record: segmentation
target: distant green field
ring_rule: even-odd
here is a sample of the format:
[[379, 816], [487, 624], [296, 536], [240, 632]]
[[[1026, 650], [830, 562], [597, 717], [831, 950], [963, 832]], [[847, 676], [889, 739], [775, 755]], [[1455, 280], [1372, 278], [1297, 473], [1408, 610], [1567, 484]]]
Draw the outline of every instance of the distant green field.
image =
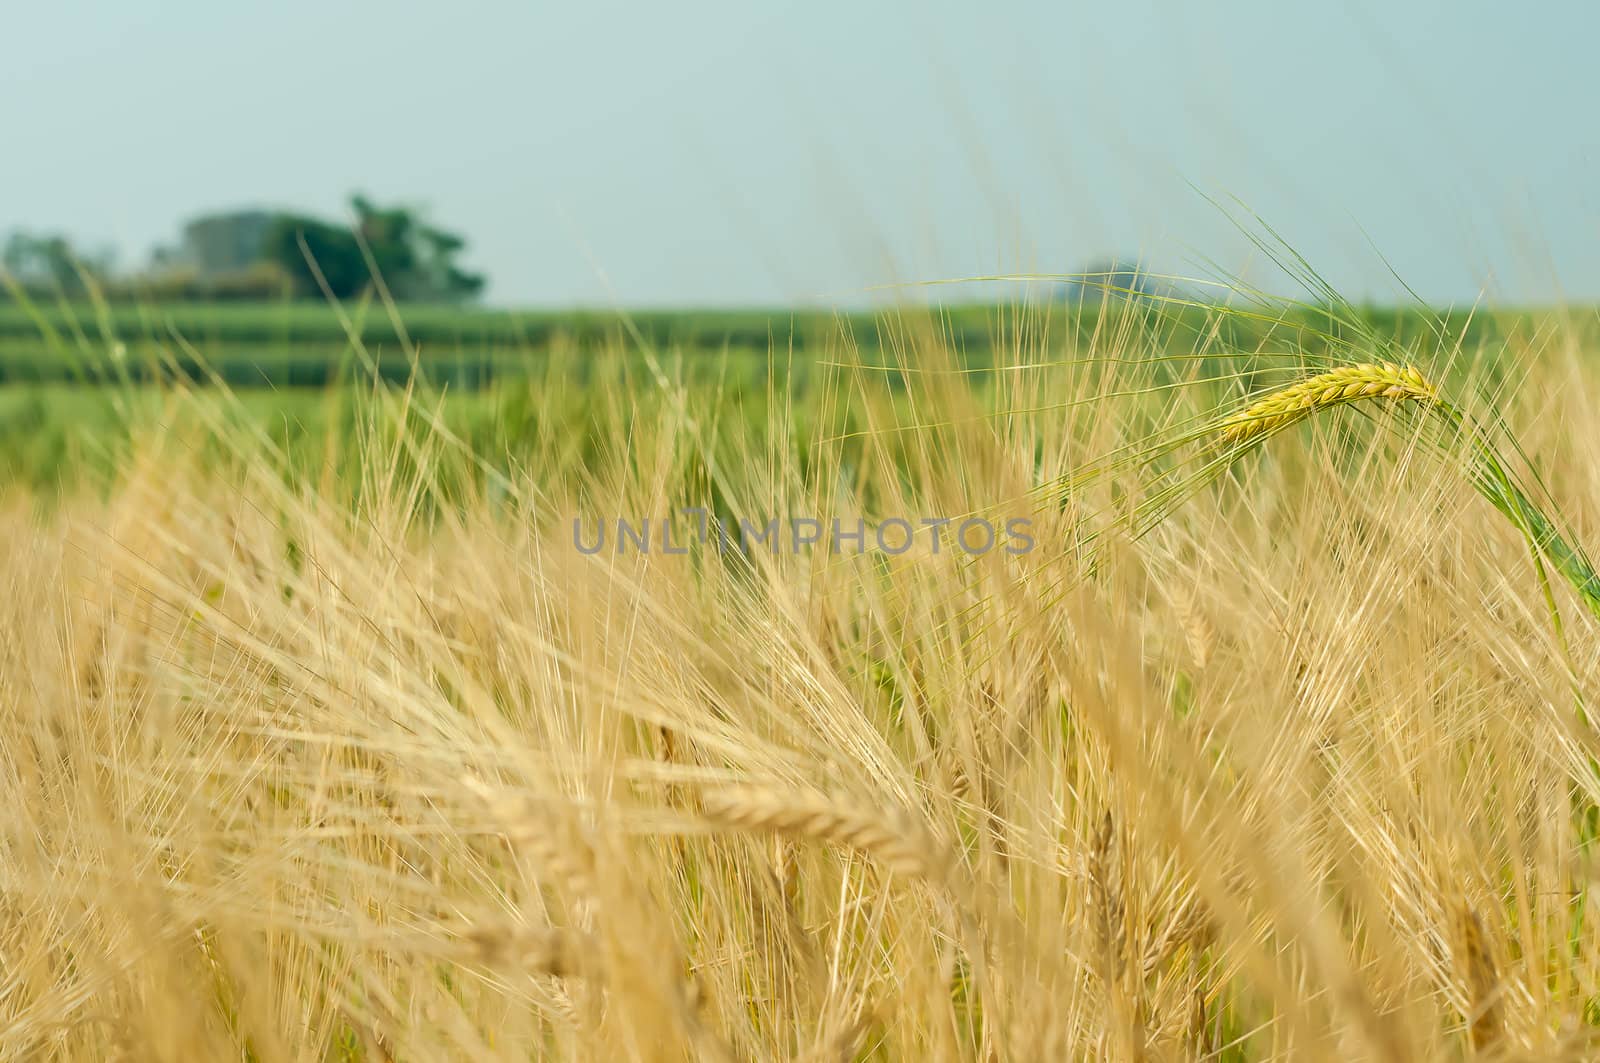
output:
[[[664, 398], [657, 371], [687, 387], [753, 439], [764, 431], [776, 397], [801, 421], [816, 413], [816, 391], [836, 397], [858, 389], [847, 376], [863, 372], [890, 394], [904, 392], [908, 377], [931, 368], [915, 361], [938, 349], [981, 392], [1024, 352], [1034, 363], [1093, 362], [1096, 349], [1149, 352], [1163, 374], [1219, 375], [1219, 365], [1197, 366], [1184, 353], [1314, 351], [1325, 342], [1326, 319], [1310, 308], [1278, 316], [1220, 315], [1208, 308], [1128, 304], [1105, 310], [1061, 304], [1023, 307], [968, 306], [875, 313], [774, 312], [520, 313], [448, 307], [406, 306], [403, 337], [377, 306], [334, 309], [322, 304], [32, 305], [0, 302], [0, 482], [47, 486], [116, 470], [132, 441], [164, 425], [180, 428], [198, 407], [181, 400], [174, 383], [223, 384], [237, 394], [225, 406], [242, 431], [267, 434], [297, 468], [325, 464], [327, 447], [350, 443], [374, 374], [395, 385], [420, 376], [428, 403], [439, 403], [449, 429], [476, 453], [509, 461], [545, 448], [554, 433], [574, 455], [606, 443], [596, 433], [596, 409], [608, 405], [643, 411]], [[1460, 343], [1477, 367], [1497, 374], [1504, 349], [1538, 358], [1549, 334], [1575, 337], [1594, 350], [1594, 316], [1507, 312], [1432, 317], [1424, 312], [1377, 309], [1332, 331], [1362, 328], [1378, 343], [1393, 340], [1419, 352]], [[811, 437], [800, 423], [789, 437], [802, 443]]]
[[[1233, 314], [1221, 320], [1207, 308], [1121, 304], [1104, 311], [1095, 306], [1056, 303], [1027, 307], [972, 305], [841, 314], [818, 310], [651, 311], [506, 311], [447, 306], [405, 305], [401, 328], [375, 303], [335, 309], [323, 303], [116, 305], [102, 308], [85, 303], [0, 301], [0, 384], [136, 382], [177, 375], [204, 382], [213, 375], [234, 388], [326, 386], [360, 368], [376, 366], [389, 380], [409, 377], [413, 352], [431, 381], [459, 388], [481, 388], [496, 379], [538, 373], [551, 350], [642, 349], [696, 356], [723, 352], [808, 359], [847, 349], [894, 361], [897, 335], [930, 331], [968, 364], [982, 368], [1024, 325], [1048, 345], [1074, 343], [1081, 349], [1116, 315], [1115, 328], [1135, 317], [1134, 333], [1150, 331], [1165, 346], [1218, 340], [1236, 349], [1283, 344], [1315, 351], [1327, 317], [1314, 308], [1266, 313], [1259, 319]], [[1378, 308], [1360, 311], [1372, 331], [1426, 347], [1461, 337], [1468, 349], [1518, 334], [1531, 335], [1544, 315], [1528, 312], [1454, 313], [1437, 320], [1430, 312]]]
[[[0, 494], [12, 484], [52, 493], [57, 487], [104, 484], [127, 467], [134, 448], [155, 445], [187, 451], [201, 466], [220, 468], [267, 445], [283, 458], [277, 465], [290, 475], [333, 467], [354, 484], [364, 471], [357, 457], [364, 435], [392, 430], [406, 401], [400, 388], [369, 389], [365, 387], [240, 389], [227, 396], [209, 388], [195, 392], [143, 385], [90, 387], [68, 384], [14, 384], [0, 388]], [[479, 390], [416, 389], [406, 422], [423, 437], [432, 435], [431, 425], [441, 425], [451, 442], [455, 473], [482, 484], [486, 469], [510, 470], [529, 461], [591, 462], [600, 450], [626, 446], [627, 426], [633, 417], [648, 422], [672, 399], [637, 362], [613, 355], [598, 358], [587, 368], [593, 386], [558, 386], [539, 378], [507, 379]], [[790, 397], [790, 380], [768, 387], [744, 362], [718, 378], [701, 380], [689, 389], [693, 401], [718, 412], [716, 431], [735, 431], [744, 439], [768, 439], [779, 405], [801, 451], [815, 442], [816, 393]], [[840, 432], [862, 428], [848, 411], [835, 419]], [[459, 465], [464, 454], [476, 455], [477, 469]]]
[[51, 340], [74, 344], [136, 339], [171, 343], [178, 338], [200, 347], [218, 344], [341, 346], [355, 336], [368, 346], [399, 345], [408, 340], [421, 348], [449, 353], [467, 350], [540, 347], [559, 340], [582, 344], [641, 338], [653, 343], [698, 347], [745, 346], [766, 348], [776, 338], [812, 343], [836, 327], [833, 314], [814, 311], [633, 311], [625, 314], [607, 310], [507, 311], [455, 306], [405, 305], [401, 311], [403, 333], [380, 305], [370, 304], [335, 309], [323, 303], [195, 303], [152, 305], [116, 305], [101, 309], [85, 303], [37, 303], [29, 307], [0, 299], [0, 340]]

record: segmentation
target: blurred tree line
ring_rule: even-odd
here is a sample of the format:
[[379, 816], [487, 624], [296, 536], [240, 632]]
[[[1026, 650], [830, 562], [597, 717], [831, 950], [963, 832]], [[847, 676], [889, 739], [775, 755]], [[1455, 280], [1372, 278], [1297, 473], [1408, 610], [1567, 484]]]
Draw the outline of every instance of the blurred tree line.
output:
[[109, 277], [115, 269], [115, 254], [109, 250], [90, 252], [75, 247], [67, 237], [58, 233], [35, 233], [19, 230], [9, 234], [0, 250], [0, 267], [17, 283], [28, 288], [51, 288], [76, 294], [99, 278]]
[[299, 212], [240, 210], [207, 215], [187, 222], [176, 245], [156, 247], [145, 267], [119, 272], [113, 253], [80, 249], [62, 234], [13, 231], [0, 247], [0, 268], [9, 289], [72, 298], [96, 292], [110, 299], [183, 300], [253, 300], [360, 296], [379, 279], [398, 301], [464, 303], [480, 296], [486, 279], [459, 264], [467, 245], [464, 237], [431, 223], [419, 209], [402, 205], [384, 206], [359, 193], [351, 197], [351, 221], [342, 223]]

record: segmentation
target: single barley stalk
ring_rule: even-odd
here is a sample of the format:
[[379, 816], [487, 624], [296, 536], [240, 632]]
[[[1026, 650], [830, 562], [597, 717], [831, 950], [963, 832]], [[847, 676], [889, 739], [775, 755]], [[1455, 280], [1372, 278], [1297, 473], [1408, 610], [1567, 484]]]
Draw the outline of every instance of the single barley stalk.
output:
[[1438, 400], [1438, 393], [1417, 368], [1389, 362], [1343, 366], [1297, 381], [1260, 398], [1224, 422], [1219, 431], [1218, 441], [1226, 448], [1244, 445], [1289, 426], [1318, 410], [1363, 399], [1386, 399], [1432, 403]]
[[1196, 668], [1202, 670], [1206, 667], [1216, 642], [1216, 632], [1200, 603], [1196, 593], [1180, 585], [1174, 588], [1171, 600], [1180, 622], [1188, 650]]
[[536, 928], [508, 924], [475, 927], [461, 935], [470, 948], [472, 958], [485, 966], [560, 977], [577, 975], [592, 967], [599, 948], [588, 934], [557, 928]]
[[[671, 766], [693, 763], [692, 752], [684, 749], [677, 734], [671, 727], [660, 725], [655, 728], [656, 737], [655, 756], [659, 763]], [[694, 802], [697, 792], [680, 782], [669, 781], [664, 784], [664, 797], [669, 807], [682, 808], [690, 812], [695, 811]]]
[[1204, 948], [1212, 933], [1212, 918], [1206, 903], [1196, 894], [1191, 892], [1165, 914], [1160, 930], [1151, 928], [1144, 949], [1141, 968], [1144, 977], [1148, 978], [1154, 975], [1186, 947], [1193, 953]]
[[947, 760], [947, 789], [950, 795], [958, 801], [966, 801], [971, 794], [973, 789], [972, 782], [960, 760], [954, 756], [949, 756]]
[[1130, 1060], [1143, 1060], [1148, 1057], [1149, 1045], [1142, 971], [1129, 964], [1127, 889], [1127, 866], [1119, 850], [1118, 828], [1109, 808], [1095, 836], [1088, 859], [1088, 883], [1090, 891], [1090, 915], [1100, 961], [1100, 975], [1110, 1006], [1112, 1029], [1108, 1031], [1119, 1046], [1119, 1055]]
[[843, 845], [871, 857], [893, 872], [921, 878], [941, 878], [948, 862], [943, 849], [917, 820], [905, 811], [868, 808], [813, 792], [775, 790], [757, 786], [734, 786], [711, 792], [703, 797], [703, 812], [712, 822], [749, 831], [769, 831]]
[[798, 916], [799, 863], [796, 852], [791, 842], [780, 836], [774, 836], [771, 849], [773, 879], [788, 914], [793, 917]]
[[1091, 919], [1102, 964], [1102, 978], [1110, 992], [1121, 981], [1125, 965], [1125, 915], [1116, 850], [1116, 830], [1112, 814], [1107, 811], [1095, 836], [1088, 862], [1088, 881], [1091, 897]]
[[504, 838], [513, 851], [531, 857], [543, 874], [567, 892], [569, 901], [581, 908], [594, 907], [598, 893], [593, 852], [555, 816], [544, 814], [534, 801], [516, 792], [494, 790], [475, 778], [469, 777], [463, 780], [465, 786], [482, 798], [502, 828]]
[[[1521, 489], [1484, 433], [1440, 393], [1416, 367], [1387, 362], [1343, 366], [1294, 382], [1260, 398], [1224, 421], [1214, 437], [1217, 446], [1232, 456], [1318, 410], [1369, 398], [1420, 402], [1469, 444], [1473, 458], [1467, 475], [1476, 490], [1520, 530], [1537, 560], [1543, 557], [1564, 576], [1592, 615], [1600, 619], [1600, 575], [1581, 548], [1571, 545], [1556, 526]], [[1554, 611], [1554, 602], [1545, 586], [1546, 596]], [[1552, 613], [1559, 634], [1559, 614]]]
[[1193, 1058], [1201, 1060], [1210, 1058], [1217, 1054], [1218, 1050], [1217, 1040], [1207, 1011], [1205, 994], [1197, 987], [1192, 992], [1192, 1002], [1188, 1025], [1185, 1034], [1186, 1045]]
[[1481, 919], [1470, 906], [1463, 904], [1457, 912], [1457, 935], [1461, 952], [1459, 959], [1466, 987], [1469, 1010], [1467, 1015], [1470, 1046], [1477, 1051], [1491, 1050], [1500, 1040], [1502, 1025], [1499, 976]]

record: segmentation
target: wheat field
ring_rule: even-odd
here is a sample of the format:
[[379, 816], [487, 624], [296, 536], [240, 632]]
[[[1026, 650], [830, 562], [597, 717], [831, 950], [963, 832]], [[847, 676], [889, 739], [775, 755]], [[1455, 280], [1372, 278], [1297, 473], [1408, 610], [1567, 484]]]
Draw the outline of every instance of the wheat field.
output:
[[[523, 386], [540, 431], [510, 455], [450, 430], [451, 395], [384, 385], [343, 396], [359, 428], [307, 465], [233, 413], [226, 390], [172, 387], [144, 405], [109, 476], [0, 496], [0, 979], [0, 1058], [164, 1060], [1583, 1060], [1600, 1053], [1600, 896], [1595, 896], [1600, 747], [1588, 718], [1600, 686], [1600, 635], [1584, 594], [1581, 544], [1600, 542], [1600, 364], [1575, 325], [1555, 325], [1503, 349], [1313, 354], [1291, 334], [1240, 352], [1204, 335], [1180, 342], [1134, 310], [1067, 336], [1025, 306], [997, 321], [998, 365], [978, 378], [916, 314], [885, 320], [893, 373], [839, 338], [810, 387], [787, 393], [779, 357], [765, 395], [734, 395], [664, 351], [573, 398], [554, 377]], [[727, 515], [1027, 520], [1032, 549], [971, 553], [919, 533], [909, 549], [581, 550], [574, 529], [693, 508]], [[1493, 441], [1526, 496], [1494, 487], [1471, 440], [1430, 429], [1442, 394]]]

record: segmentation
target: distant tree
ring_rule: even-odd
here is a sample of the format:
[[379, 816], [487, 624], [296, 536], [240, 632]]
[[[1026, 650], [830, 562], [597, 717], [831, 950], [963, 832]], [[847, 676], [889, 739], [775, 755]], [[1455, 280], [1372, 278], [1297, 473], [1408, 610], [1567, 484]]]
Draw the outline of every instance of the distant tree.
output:
[[115, 266], [115, 254], [107, 249], [92, 253], [79, 250], [64, 235], [32, 233], [19, 230], [10, 233], [0, 253], [0, 263], [8, 274], [24, 287], [56, 290], [74, 294], [84, 291], [86, 277], [98, 281], [108, 278]]
[[330, 293], [336, 298], [345, 299], [358, 294], [371, 279], [358, 242], [349, 227], [335, 225], [304, 215], [284, 214], [278, 217], [269, 228], [264, 243], [263, 254], [286, 275], [297, 294], [311, 296], [320, 293], [322, 286], [316, 278], [319, 272]]
[[406, 300], [459, 301], [473, 298], [481, 292], [485, 278], [458, 267], [457, 258], [467, 246], [463, 237], [424, 223], [413, 209], [401, 206], [381, 207], [359, 193], [351, 198], [354, 226], [335, 225], [303, 215], [281, 215], [268, 230], [263, 253], [284, 271], [299, 293], [310, 295], [321, 291], [312, 264], [320, 271], [329, 291], [339, 299], [357, 295], [371, 282], [374, 269], [396, 298]]

